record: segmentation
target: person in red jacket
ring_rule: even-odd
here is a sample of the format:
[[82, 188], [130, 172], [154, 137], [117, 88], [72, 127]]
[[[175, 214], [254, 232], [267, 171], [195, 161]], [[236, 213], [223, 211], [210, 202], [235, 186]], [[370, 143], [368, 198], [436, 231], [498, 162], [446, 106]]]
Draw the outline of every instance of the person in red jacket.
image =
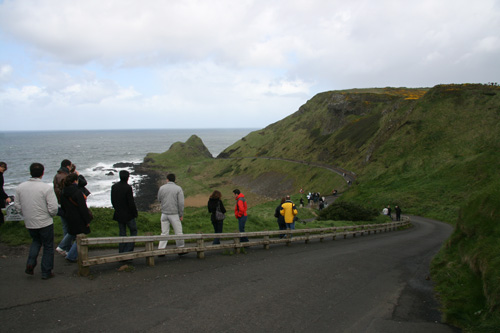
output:
[[[241, 193], [239, 189], [234, 189], [233, 192], [236, 201], [235, 210], [235, 216], [238, 220], [239, 228], [239, 232], [245, 232], [245, 226], [247, 219], [247, 203], [245, 198], [243, 194]], [[247, 237], [240, 237], [240, 242], [247, 242], [249, 241]]]

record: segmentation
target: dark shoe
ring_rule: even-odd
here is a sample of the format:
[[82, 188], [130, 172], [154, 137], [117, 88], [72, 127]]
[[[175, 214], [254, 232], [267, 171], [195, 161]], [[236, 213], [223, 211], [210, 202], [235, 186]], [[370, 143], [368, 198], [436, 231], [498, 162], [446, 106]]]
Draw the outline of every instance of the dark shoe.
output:
[[27, 265], [25, 271], [25, 273], [30, 275], [34, 275], [34, 269], [33, 265]]
[[182, 256], [187, 254], [189, 253], [178, 253], [179, 256]]
[[165, 255], [158, 255], [158, 257], [165, 257]]
[[44, 275], [43, 274], [42, 279], [45, 280], [55, 277], [55, 274], [53, 273], [48, 274], [50, 275]]
[[77, 260], [73, 260], [68, 258], [66, 258], [66, 262], [67, 261], [71, 263], [77, 263]]

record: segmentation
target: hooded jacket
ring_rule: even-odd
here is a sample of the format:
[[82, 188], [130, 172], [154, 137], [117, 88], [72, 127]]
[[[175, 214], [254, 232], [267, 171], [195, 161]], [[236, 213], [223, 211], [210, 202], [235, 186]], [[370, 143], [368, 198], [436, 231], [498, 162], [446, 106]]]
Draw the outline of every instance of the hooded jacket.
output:
[[280, 213], [284, 216], [285, 220], [285, 223], [292, 223], [294, 222], [294, 218], [298, 213], [298, 211], [292, 201], [288, 200], [281, 205], [282, 207]]
[[235, 216], [236, 218], [240, 218], [244, 216], [247, 216], [247, 203], [245, 198], [243, 194], [241, 192], [236, 198], [235, 212]]
[[91, 219], [84, 195], [75, 183], [63, 188], [61, 195], [61, 205], [64, 212], [64, 217], [68, 223], [68, 233], [72, 235], [76, 235], [81, 233], [88, 234], [90, 233], [90, 228], [89, 226]]
[[122, 181], [121, 181], [113, 185], [111, 191], [111, 200], [114, 210], [113, 220], [117, 221], [121, 223], [126, 223], [131, 220], [138, 217], [138, 213], [134, 199], [132, 186], [127, 183], [127, 181]]

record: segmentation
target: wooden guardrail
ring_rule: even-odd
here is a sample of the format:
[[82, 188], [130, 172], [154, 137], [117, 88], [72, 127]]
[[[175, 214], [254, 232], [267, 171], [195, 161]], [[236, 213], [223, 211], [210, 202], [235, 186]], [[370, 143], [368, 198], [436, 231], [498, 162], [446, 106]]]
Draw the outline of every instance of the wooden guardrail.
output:
[[[316, 239], [323, 240], [329, 238], [334, 240], [338, 237], [356, 236], [373, 233], [395, 230], [399, 227], [409, 226], [411, 222], [408, 217], [404, 217], [403, 221], [380, 224], [376, 224], [306, 229], [264, 231], [240, 233], [222, 233], [170, 235], [166, 236], [157, 235], [151, 236], [113, 237], [89, 238], [82, 234], [77, 235], [79, 276], [86, 276], [90, 274], [90, 266], [141, 258], [145, 258], [147, 265], [154, 266], [154, 257], [160, 255], [196, 252], [198, 258], [203, 259], [206, 251], [226, 249], [234, 249], [238, 254], [245, 247], [261, 245], [268, 250], [270, 245], [284, 243], [289, 246], [293, 242], [303, 241], [307, 243], [311, 240]], [[94, 245], [115, 244], [132, 242], [141, 242], [145, 244], [145, 250], [89, 257], [89, 246]], [[175, 247], [162, 249], [155, 249], [153, 243], [166, 240], [170, 241], [181, 240], [188, 240], [195, 241], [196, 245], [179, 248]], [[211, 240], [215, 238], [232, 240], [215, 245], [205, 243], [205, 240]], [[249, 242], [240, 243], [240, 237], [249, 237]], [[284, 233], [287, 238], [280, 238]]]

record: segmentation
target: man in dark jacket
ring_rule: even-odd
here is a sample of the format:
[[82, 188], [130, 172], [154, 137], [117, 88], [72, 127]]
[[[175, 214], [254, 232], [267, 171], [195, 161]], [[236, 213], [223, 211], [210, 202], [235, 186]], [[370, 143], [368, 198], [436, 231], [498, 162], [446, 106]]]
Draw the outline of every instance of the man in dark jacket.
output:
[[[113, 220], [118, 221], [119, 229], [119, 236], [127, 236], [127, 227], [129, 228], [130, 236], [137, 236], [137, 227], [135, 218], [137, 218], [138, 214], [133, 195], [133, 189], [128, 183], [129, 175], [128, 171], [123, 170], [119, 172], [120, 177], [120, 181], [112, 186], [111, 193], [111, 200], [114, 210]], [[119, 252], [130, 252], [134, 250], [134, 242], [128, 243], [119, 243]]]
[[[8, 205], [11, 201], [11, 200], [7, 194], [5, 192], [3, 188], [4, 184], [4, 181], [3, 174], [7, 169], [7, 164], [4, 162], [0, 162], [0, 208], [5, 208], [7, 203]], [[2, 212], [0, 210], [0, 224], [1, 226], [4, 222], [4, 216]]]

